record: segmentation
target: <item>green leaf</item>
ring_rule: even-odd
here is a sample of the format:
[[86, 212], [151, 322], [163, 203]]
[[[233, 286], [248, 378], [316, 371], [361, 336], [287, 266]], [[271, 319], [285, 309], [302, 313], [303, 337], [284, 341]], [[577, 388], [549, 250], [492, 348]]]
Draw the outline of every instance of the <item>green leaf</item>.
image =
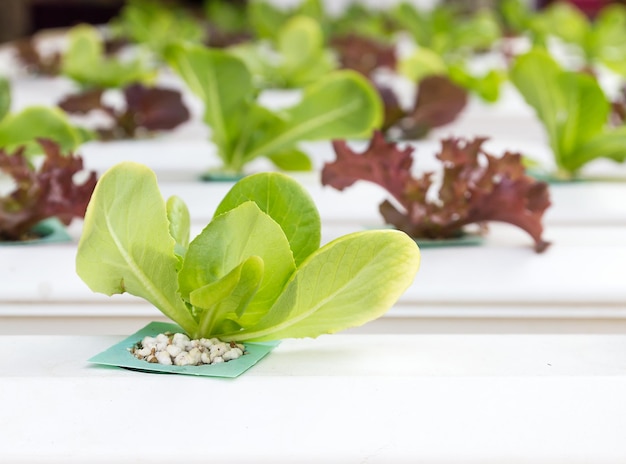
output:
[[491, 70], [482, 76], [477, 76], [471, 75], [462, 65], [454, 65], [449, 68], [450, 79], [457, 84], [471, 92], [477, 95], [486, 102], [495, 103], [499, 98], [501, 85], [506, 79], [505, 73], [495, 70]]
[[282, 87], [284, 84], [279, 76], [274, 64], [267, 56], [270, 53], [266, 47], [262, 44], [250, 42], [246, 42], [228, 47], [228, 53], [240, 59], [245, 65], [249, 71], [252, 77], [252, 82], [259, 88], [265, 88]]
[[290, 87], [300, 87], [315, 81], [336, 67], [334, 56], [325, 50], [323, 32], [318, 22], [310, 17], [306, 16], [296, 16], [288, 21], [279, 32], [277, 44], [277, 51], [280, 55], [281, 63], [277, 70], [282, 77], [286, 85]]
[[96, 29], [87, 25], [79, 25], [71, 29], [68, 33], [68, 48], [63, 58], [63, 72], [71, 76], [75, 73], [80, 75], [82, 73], [97, 68], [99, 59], [104, 50], [102, 42]]
[[69, 46], [62, 59], [62, 73], [83, 85], [107, 88], [117, 88], [136, 82], [148, 84], [152, 83], [156, 77], [156, 70], [148, 68], [142, 60], [138, 59], [127, 62], [120, 61], [115, 58], [106, 58], [104, 52], [104, 46], [98, 31], [92, 26], [84, 24], [73, 27], [68, 34]]
[[243, 33], [247, 32], [248, 26], [248, 16], [245, 10], [245, 4], [236, 4], [218, 1], [205, 1], [203, 5], [205, 16], [211, 24], [218, 25], [220, 30], [230, 33]]
[[[260, 156], [276, 156], [278, 161], [286, 163], [284, 153], [293, 150], [298, 142], [308, 140], [358, 137], [368, 133], [382, 122], [382, 106], [379, 95], [365, 78], [352, 71], [339, 71], [330, 73], [305, 89], [302, 100], [296, 105], [279, 113], [261, 107], [255, 102], [256, 93], [249, 71], [241, 60], [225, 52], [189, 45], [179, 45], [168, 48], [166, 55], [174, 70], [180, 74], [190, 87], [205, 102], [205, 120], [211, 128], [212, 138], [224, 163], [224, 171], [241, 173], [245, 164]], [[301, 155], [295, 155], [288, 161], [301, 163], [303, 159]]]
[[568, 160], [568, 165], [571, 171], [575, 172], [588, 162], [601, 157], [610, 159], [622, 163], [626, 161], [626, 127], [620, 127], [611, 131], [599, 134], [592, 138], [577, 148], [570, 156]]
[[40, 153], [40, 148], [35, 138], [47, 138], [56, 142], [60, 145], [63, 152], [73, 151], [79, 146], [86, 141], [86, 136], [91, 134], [76, 128], [72, 125], [63, 111], [55, 107], [48, 107], [32, 106], [16, 114], [10, 114], [0, 121], [0, 147], [11, 149], [21, 145], [27, 145], [29, 153]]
[[195, 290], [190, 293], [190, 302], [198, 312], [199, 320], [198, 332], [193, 338], [209, 338], [215, 333], [220, 331], [220, 327], [226, 322], [229, 326], [234, 322], [238, 328], [242, 327], [245, 323], [242, 318], [251, 301], [259, 290], [264, 274], [264, 262], [259, 256], [251, 256], [225, 276], [214, 282]]
[[559, 152], [558, 137], [558, 123], [557, 116], [565, 112], [565, 102], [561, 90], [558, 85], [558, 79], [562, 72], [559, 66], [545, 50], [535, 49], [524, 55], [518, 57], [511, 70], [510, 75], [511, 80], [528, 104], [534, 108], [539, 119], [543, 122], [549, 138], [551, 147], [555, 154]]
[[482, 9], [469, 18], [456, 24], [452, 30], [455, 40], [455, 47], [462, 48], [466, 48], [470, 50], [484, 50], [489, 48], [501, 37], [501, 30], [497, 19], [492, 11], [487, 9]]
[[183, 41], [199, 43], [204, 39], [205, 33], [199, 21], [198, 21], [181, 9], [170, 6], [166, 6], [158, 2], [142, 0], [129, 1], [123, 9], [118, 23], [124, 33], [134, 41], [145, 45], [159, 56], [161, 56], [165, 48], [170, 44], [176, 41]]
[[308, 193], [299, 183], [287, 176], [279, 173], [259, 173], [240, 180], [229, 192], [220, 203], [215, 213], [215, 218], [231, 210], [248, 201], [254, 201], [260, 210], [271, 217], [281, 228], [289, 243], [296, 265], [300, 265], [311, 253], [319, 248], [321, 237], [321, 220], [317, 209], [312, 199]]
[[322, 334], [335, 332], [360, 325], [381, 315], [389, 309], [412, 282], [419, 266], [419, 251], [415, 242], [402, 232], [392, 230], [359, 232], [347, 235], [332, 242], [315, 252], [301, 265], [288, 283], [281, 295], [264, 318], [256, 325], [240, 332], [219, 335], [230, 340], [273, 340], [295, 337], [316, 337]]
[[175, 241], [175, 252], [182, 260], [189, 244], [190, 228], [190, 215], [187, 206], [181, 198], [176, 196], [171, 196], [167, 201], [166, 206], [167, 216], [169, 223], [169, 228], [170, 234]]
[[10, 85], [7, 79], [0, 77], [0, 123], [10, 110], [11, 104], [11, 92]]
[[584, 47], [587, 35], [590, 31], [590, 22], [580, 9], [566, 2], [556, 2], [545, 10], [544, 15], [547, 21], [550, 25], [550, 32], [568, 42]]
[[280, 226], [269, 216], [261, 211], [253, 201], [248, 201], [225, 213], [218, 216], [191, 242], [178, 278], [181, 296], [188, 301], [191, 292], [219, 280], [251, 256], [259, 256], [265, 264], [265, 275], [258, 292], [250, 303], [245, 315], [246, 323], [256, 320], [265, 313], [278, 296], [285, 283], [295, 269], [295, 265], [289, 243]]
[[93, 291], [111, 295], [125, 292], [144, 298], [181, 326], [188, 333], [194, 333], [197, 325], [178, 293], [176, 269], [179, 262], [174, 252], [175, 241], [170, 234], [165, 202], [161, 196], [154, 173], [143, 165], [127, 162], [116, 165], [105, 173], [98, 182], [87, 210], [82, 234], [78, 247], [76, 262], [77, 273]]
[[[310, 244], [299, 244], [296, 249], [315, 249], [296, 269], [289, 242], [281, 226], [285, 227], [293, 244], [308, 234], [312, 243], [319, 242], [319, 218], [314, 211], [317, 229], [310, 234], [301, 233], [309, 227], [295, 212], [299, 206], [309, 207], [310, 199], [304, 190], [284, 175], [265, 173], [242, 180], [220, 206], [224, 210], [190, 243], [180, 271], [178, 258], [174, 251], [176, 235], [184, 244], [187, 226], [179, 226], [187, 220], [174, 217], [187, 214], [175, 198], [167, 207], [161, 196], [154, 173], [144, 166], [127, 162], [115, 166], [103, 175], [95, 190], [88, 208], [76, 260], [77, 273], [92, 290], [110, 295], [127, 292], [148, 300], [192, 336], [220, 336], [227, 340], [268, 340], [286, 337], [315, 336], [358, 325], [380, 315], [392, 305], [412, 281], [419, 265], [419, 251], [415, 242], [403, 233], [392, 230], [360, 232], [340, 238], [320, 249]], [[257, 201], [278, 218], [287, 221], [281, 225], [257, 206]], [[237, 202], [248, 194], [253, 201]]]
[[280, 29], [286, 21], [288, 17], [288, 13], [283, 11], [269, 3], [261, 1], [252, 1], [249, 2], [247, 11], [250, 23], [255, 33], [256, 37], [275, 40]]
[[355, 72], [346, 70], [330, 73], [315, 84], [305, 88], [301, 103], [285, 111], [289, 119], [287, 126], [287, 133], [282, 137], [292, 137], [297, 134], [300, 139], [307, 140], [326, 140], [336, 138], [346, 138], [357, 137], [378, 127], [382, 122], [382, 104], [378, 94], [366, 78]]
[[280, 169], [286, 171], [311, 171], [313, 167], [311, 160], [307, 154], [300, 150], [296, 149], [290, 149], [282, 152], [277, 152], [269, 155], [268, 157], [273, 164]]
[[218, 50], [213, 50], [200, 46], [188, 44], [180, 44], [169, 47], [166, 51], [165, 56], [169, 64], [185, 81], [191, 90], [202, 99], [205, 105], [205, 120], [211, 128], [212, 138], [220, 151], [220, 155], [227, 164], [231, 155], [233, 137], [227, 129], [229, 120], [240, 114], [244, 114], [243, 108], [252, 98], [254, 91], [252, 84], [252, 78], [249, 71], [241, 60], [225, 52]]
[[323, 51], [324, 39], [321, 29], [316, 21], [309, 17], [303, 16], [297, 16], [289, 20], [279, 32], [277, 45], [277, 49], [284, 61], [283, 67], [287, 70], [296, 70], [306, 65]]
[[533, 15], [530, 5], [526, 2], [522, 0], [499, 0], [498, 8], [508, 29], [517, 34], [525, 33], [530, 27]]
[[588, 38], [588, 48], [592, 50], [593, 55], [602, 63], [612, 70], [626, 76], [626, 6], [617, 4], [613, 4], [602, 8], [595, 20], [594, 25]]
[[294, 11], [297, 16], [306, 16], [312, 18], [317, 22], [321, 22], [325, 19], [325, 15], [324, 2], [321, 0], [303, 0]]
[[410, 33], [418, 44], [424, 47], [429, 45], [432, 34], [432, 28], [424, 14], [418, 11], [415, 6], [407, 2], [401, 2], [389, 11], [393, 19], [398, 22], [401, 27]]
[[442, 57], [437, 53], [427, 48], [421, 47], [416, 50], [409, 56], [399, 62], [398, 67], [399, 73], [405, 76], [412, 81], [419, 82], [425, 77], [432, 75], [447, 75], [447, 67]]
[[565, 111], [556, 115], [557, 120], [558, 156], [557, 163], [569, 170], [573, 170], [569, 160], [571, 153], [591, 138], [603, 131], [610, 111], [610, 106], [602, 90], [596, 80], [589, 75], [569, 72], [564, 72], [558, 78], [557, 82], [565, 102]]
[[540, 119], [545, 125], [558, 169], [565, 175], [573, 175], [587, 162], [600, 157], [606, 157], [620, 161], [624, 159], [617, 146], [624, 141], [622, 129], [612, 130], [606, 127], [610, 109], [610, 105], [597, 81], [592, 77], [585, 74], [564, 71], [543, 51], [532, 51], [525, 55], [519, 57], [513, 68], [511, 77], [513, 82], [529, 104], [534, 107]]
[[306, 88], [300, 103], [284, 111], [286, 123], [277, 128], [248, 152], [246, 158], [250, 160], [260, 156], [266, 156], [290, 148], [299, 140], [319, 140], [357, 137], [381, 125], [382, 119], [382, 105], [378, 94], [364, 77], [352, 71], [338, 71], [329, 74], [314, 84]]

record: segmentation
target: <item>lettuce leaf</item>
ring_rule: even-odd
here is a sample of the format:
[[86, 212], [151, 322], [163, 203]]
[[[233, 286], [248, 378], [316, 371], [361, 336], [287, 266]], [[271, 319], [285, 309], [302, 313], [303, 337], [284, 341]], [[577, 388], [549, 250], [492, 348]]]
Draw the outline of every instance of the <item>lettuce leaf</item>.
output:
[[476, 51], [488, 49], [502, 36], [498, 19], [493, 11], [484, 8], [470, 14], [465, 13], [447, 5], [439, 5], [429, 11], [421, 10], [409, 2], [404, 1], [398, 4], [390, 10], [390, 15], [401, 28], [409, 32], [420, 47], [428, 48], [447, 59], [454, 56], [465, 56]]
[[340, 36], [336, 36], [332, 38], [331, 43], [332, 48], [338, 53], [341, 68], [354, 70], [365, 76], [371, 77], [379, 68], [386, 68], [390, 70], [395, 70], [397, 61], [396, 53], [394, 45], [365, 36], [352, 33], [347, 33]]
[[175, 253], [175, 240], [170, 234], [166, 205], [161, 196], [154, 173], [144, 166], [128, 162], [119, 167], [109, 170], [100, 178], [86, 212], [83, 230], [79, 244], [76, 262], [77, 272], [92, 290], [109, 295], [127, 292], [145, 299], [150, 302], [168, 317], [175, 321], [187, 332], [194, 333], [198, 325], [180, 297], [177, 279], [178, 260]]
[[[321, 140], [342, 137], [357, 137], [369, 132], [381, 123], [381, 104], [375, 91], [366, 79], [352, 71], [331, 72], [305, 88], [302, 99], [299, 103], [280, 112], [274, 112], [260, 106], [256, 100], [258, 91], [253, 84], [252, 75], [241, 60], [225, 52], [187, 44], [180, 44], [168, 48], [166, 55], [171, 66], [185, 81], [193, 92], [205, 102], [205, 120], [211, 129], [211, 137], [216, 146], [225, 172], [242, 173], [245, 164], [259, 157], [276, 158], [282, 167], [297, 167], [308, 164], [302, 161], [302, 152], [297, 150], [297, 143], [306, 140]], [[296, 157], [295, 161], [289, 162], [289, 156]]]
[[110, 117], [110, 122], [95, 129], [102, 140], [134, 138], [142, 131], [153, 132], [173, 129], [188, 120], [190, 116], [189, 111], [183, 103], [181, 93], [176, 90], [158, 87], [147, 87], [141, 84], [131, 84], [123, 89], [123, 97], [125, 101], [124, 109], [120, 109], [107, 105], [102, 98], [104, 91], [100, 88], [92, 89], [76, 94], [69, 95], [57, 104], [65, 111], [74, 114], [87, 114], [95, 110], [100, 110]]
[[113, 88], [122, 87], [129, 84], [138, 83], [150, 84], [155, 80], [157, 71], [146, 64], [145, 60], [137, 59], [130, 61], [121, 61], [113, 57], [106, 57], [103, 42], [96, 28], [85, 24], [81, 24], [72, 28], [68, 34], [69, 45], [62, 59], [61, 72], [83, 86], [88, 87]]
[[238, 333], [219, 334], [235, 341], [248, 339], [262, 341], [289, 338], [314, 337], [324, 333], [332, 333], [362, 324], [385, 313], [412, 282], [404, 273], [419, 262], [419, 253], [409, 237], [397, 231], [387, 230], [383, 231], [369, 231], [353, 233], [335, 240], [312, 254], [296, 271], [276, 302], [259, 323]]
[[0, 77], [0, 121], [9, 113], [11, 105], [11, 94], [10, 85], [7, 79]]
[[621, 151], [609, 147], [626, 143], [625, 133], [622, 128], [612, 129], [608, 125], [611, 106], [597, 81], [589, 74], [564, 71], [545, 50], [535, 49], [518, 57], [511, 70], [511, 79], [528, 104], [533, 107], [539, 119], [544, 125], [554, 156], [558, 175], [566, 178], [576, 176], [579, 170], [588, 162], [601, 157], [607, 157], [619, 162], [626, 161], [626, 151]]
[[24, 66], [28, 72], [39, 75], [50, 76], [58, 76], [61, 66], [61, 55], [58, 51], [48, 54], [43, 54], [38, 50], [36, 42], [33, 36], [29, 37], [21, 38], [13, 41], [12, 44], [16, 52], [17, 57]]
[[13, 179], [16, 187], [7, 196], [0, 196], [0, 240], [16, 241], [29, 238], [32, 228], [42, 220], [55, 217], [67, 225], [75, 218], [83, 217], [96, 183], [96, 176], [94, 172], [90, 173], [85, 181], [79, 184], [74, 179], [75, 174], [83, 170], [82, 158], [69, 154], [63, 154], [59, 146], [50, 140], [39, 139], [40, 148], [44, 153], [43, 163], [36, 169], [25, 154], [25, 146], [13, 153], [0, 149], [0, 170]]
[[263, 183], [253, 176], [241, 180], [228, 192], [215, 211], [215, 217], [225, 213], [248, 201], [253, 201], [261, 211], [271, 217], [281, 228], [289, 243], [296, 265], [300, 265], [302, 261], [320, 247], [321, 233], [321, 219], [312, 198], [297, 182], [282, 177], [266, 176]]
[[197, 43], [202, 42], [205, 38], [205, 31], [199, 21], [182, 9], [166, 5], [159, 2], [143, 0], [132, 0], [127, 2], [120, 14], [113, 24], [113, 29], [118, 35], [129, 38], [134, 42], [145, 45], [160, 57], [167, 46], [176, 41], [181, 40]]
[[40, 106], [31, 106], [18, 113], [6, 115], [0, 122], [0, 147], [10, 151], [25, 145], [27, 155], [37, 154], [41, 153], [40, 145], [35, 139], [44, 138], [52, 140], [60, 145], [62, 152], [68, 152], [73, 151], [82, 144], [93, 137], [91, 132], [73, 126], [64, 112], [57, 108]]
[[232, 53], [243, 61], [252, 73], [254, 79], [261, 87], [278, 88], [300, 88], [315, 81], [337, 67], [336, 59], [329, 49], [325, 45], [324, 34], [321, 27], [317, 21], [311, 17], [300, 15], [288, 19], [281, 25], [273, 42], [264, 40], [237, 45], [227, 50]]
[[617, 4], [607, 5], [601, 9], [596, 18], [592, 21], [576, 6], [567, 2], [555, 2], [538, 15], [540, 21], [545, 22], [545, 35], [553, 35], [568, 43], [578, 47], [584, 60], [584, 69], [593, 70], [599, 63], [622, 75], [626, 75], [626, 67], [624, 63], [626, 59], [626, 6]]
[[390, 88], [380, 87], [379, 89], [385, 109], [385, 121], [383, 128], [386, 134], [393, 139], [400, 139], [411, 140], [423, 138], [434, 128], [453, 122], [466, 106], [468, 98], [467, 93], [463, 88], [455, 84], [445, 76], [434, 75], [423, 78], [418, 85], [416, 98], [412, 108], [408, 110], [401, 108], [397, 97]]
[[508, 152], [498, 159], [484, 151], [481, 146], [485, 139], [466, 141], [451, 138], [442, 141], [442, 151], [436, 156], [443, 163], [443, 178], [435, 199], [430, 191], [434, 184], [432, 171], [415, 178], [411, 172], [413, 147], [399, 149], [396, 144], [386, 142], [381, 133], [376, 133], [365, 151], [359, 154], [351, 150], [344, 141], [332, 142], [338, 159], [324, 166], [322, 173], [322, 183], [342, 190], [361, 180], [372, 182], [384, 188], [392, 195], [394, 202], [386, 200], [380, 205], [380, 211], [387, 223], [415, 238], [441, 239], [458, 237], [469, 223], [481, 225], [489, 221], [498, 221], [512, 224], [525, 230], [535, 240], [535, 250], [542, 253], [549, 244], [541, 238], [543, 230], [541, 220], [545, 210], [550, 205], [547, 184], [535, 180], [525, 174], [520, 155]]
[[224, 340], [271, 340], [293, 337], [314, 337], [363, 324], [385, 312], [412, 282], [419, 266], [419, 250], [410, 238], [398, 231], [372, 231], [350, 234], [319, 248], [319, 216], [304, 188], [291, 179], [279, 173], [260, 173], [239, 182], [220, 205], [213, 219], [202, 232], [186, 247], [187, 220], [185, 210], [179, 199], [164, 204], [154, 175], [147, 167], [127, 162], [114, 166], [101, 177], [88, 208], [76, 259], [77, 273], [92, 290], [107, 294], [127, 292], [146, 299], [177, 323], [192, 337], [219, 337]]

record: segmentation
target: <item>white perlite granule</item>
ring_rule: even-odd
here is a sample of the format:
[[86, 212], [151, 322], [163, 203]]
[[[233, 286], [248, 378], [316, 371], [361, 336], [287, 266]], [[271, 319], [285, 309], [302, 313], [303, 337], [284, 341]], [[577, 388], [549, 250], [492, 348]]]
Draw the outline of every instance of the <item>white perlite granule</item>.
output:
[[133, 355], [139, 359], [152, 363], [157, 363], [165, 365], [191, 366], [221, 363], [236, 359], [245, 353], [244, 345], [231, 342], [222, 342], [216, 338], [191, 340], [185, 334], [165, 332], [154, 337], [147, 336], [130, 350]]

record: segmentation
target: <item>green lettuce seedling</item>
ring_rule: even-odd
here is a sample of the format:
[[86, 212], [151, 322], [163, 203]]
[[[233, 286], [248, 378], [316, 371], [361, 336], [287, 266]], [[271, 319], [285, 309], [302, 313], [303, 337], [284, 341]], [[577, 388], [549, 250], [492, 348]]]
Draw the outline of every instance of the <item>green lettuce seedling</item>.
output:
[[255, 37], [262, 39], [267, 39], [276, 42], [281, 28], [292, 18], [298, 16], [306, 16], [316, 21], [325, 31], [329, 26], [329, 19], [324, 9], [323, 1], [319, 0], [304, 0], [292, 8], [285, 8], [276, 6], [271, 2], [257, 0], [247, 2], [246, 12], [248, 21]]
[[555, 2], [539, 14], [540, 21], [544, 24], [543, 28], [547, 35], [553, 35], [565, 42], [576, 46], [580, 52], [584, 69], [593, 70], [600, 64], [626, 77], [626, 6], [617, 4], [604, 7], [592, 22], [579, 8], [566, 2]]
[[551, 7], [541, 10], [537, 10], [534, 6], [523, 0], [500, 0], [497, 6], [497, 12], [503, 24], [504, 34], [510, 36], [525, 36], [529, 38], [534, 46], [541, 46], [545, 47], [547, 39], [552, 29], [559, 26], [551, 22], [548, 18], [549, 14], [545, 13], [553, 7]]
[[73, 126], [63, 111], [53, 107], [35, 106], [29, 107], [17, 113], [10, 113], [11, 99], [10, 87], [8, 81], [0, 78], [0, 148], [11, 152], [22, 146], [26, 146], [26, 154], [41, 153], [41, 148], [36, 139], [41, 138], [49, 139], [59, 144], [62, 152], [67, 153], [73, 151], [79, 146], [92, 137], [92, 133]]
[[470, 71], [468, 66], [460, 57], [449, 61], [442, 55], [428, 48], [420, 47], [397, 64], [399, 73], [418, 83], [429, 77], [436, 76], [446, 76], [451, 82], [476, 95], [487, 102], [493, 103], [499, 99], [501, 85], [506, 79], [506, 72], [495, 69], [491, 69], [481, 75], [476, 75]]
[[307, 155], [298, 149], [297, 144], [302, 141], [322, 140], [359, 137], [380, 125], [382, 118], [382, 105], [376, 92], [365, 78], [352, 71], [337, 71], [329, 73], [304, 89], [301, 101], [295, 105], [280, 112], [272, 111], [257, 104], [258, 90], [253, 83], [252, 75], [242, 61], [226, 52], [189, 44], [179, 44], [169, 48], [166, 55], [169, 64], [186, 82], [189, 87], [205, 104], [204, 120], [211, 129], [211, 136], [223, 165], [222, 171], [234, 174], [241, 174], [245, 165], [258, 157], [268, 157], [278, 168], [286, 170], [307, 170], [311, 168], [311, 163]]
[[626, 161], [626, 127], [610, 128], [608, 124], [611, 106], [597, 81], [588, 74], [567, 71], [563, 70], [545, 50], [535, 49], [517, 58], [511, 70], [511, 79], [528, 104], [534, 108], [539, 119], [544, 125], [554, 157], [557, 170], [556, 176], [566, 179], [576, 176], [579, 170], [589, 162], [602, 157], [621, 162]]
[[184, 10], [179, 8], [174, 8], [158, 1], [132, 0], [127, 2], [118, 18], [112, 22], [112, 29], [116, 35], [129, 38], [134, 42], [144, 45], [160, 57], [167, 46], [176, 41], [181, 40], [199, 43], [205, 39], [206, 32], [199, 20], [195, 18]]
[[62, 58], [62, 65], [61, 72], [84, 87], [117, 88], [130, 84], [137, 83], [150, 84], [155, 80], [157, 71], [147, 65], [146, 61], [140, 58], [129, 61], [122, 61], [114, 57], [106, 57], [104, 51], [104, 44], [100, 35], [95, 27], [84, 24], [72, 28], [68, 34], [69, 45]]
[[76, 260], [77, 273], [92, 290], [110, 295], [127, 292], [146, 299], [194, 338], [211, 337], [234, 341], [257, 341], [316, 336], [360, 325], [383, 314], [412, 282], [419, 266], [419, 249], [406, 234], [395, 230], [362, 231], [343, 236], [320, 248], [320, 218], [312, 199], [297, 182], [280, 173], [261, 173], [244, 178], [235, 185], [218, 206], [213, 219], [197, 237], [189, 241], [189, 215], [185, 205], [177, 196], [163, 201], [154, 173], [143, 165], [127, 162], [113, 167], [100, 178], [88, 208]]
[[471, 54], [477, 51], [481, 51], [491, 48], [501, 36], [500, 26], [496, 14], [491, 10], [484, 8], [468, 16], [454, 7], [444, 4], [438, 6], [429, 11], [422, 11], [408, 2], [402, 2], [390, 10], [390, 16], [400, 27], [410, 33], [417, 44], [449, 59], [454, 56]]
[[310, 17], [304, 16], [296, 16], [287, 21], [279, 30], [276, 42], [273, 46], [265, 41], [243, 44], [232, 47], [228, 50], [244, 61], [262, 87], [285, 88], [298, 88], [316, 81], [332, 70], [337, 68], [338, 64], [332, 52], [325, 47], [323, 31], [317, 21]]
[[493, 103], [498, 100], [501, 86], [506, 77], [505, 73], [496, 69], [491, 69], [481, 75], [477, 75], [470, 71], [470, 67], [467, 63], [477, 52], [492, 48], [501, 36], [500, 27], [495, 13], [484, 8], [468, 17], [447, 5], [441, 5], [428, 12], [421, 11], [411, 4], [404, 2], [399, 4], [389, 12], [398, 25], [411, 34], [418, 45], [417, 49], [398, 63], [399, 72], [414, 81], [419, 82], [426, 77], [435, 75], [446, 76], [454, 83], [475, 94], [485, 101]]

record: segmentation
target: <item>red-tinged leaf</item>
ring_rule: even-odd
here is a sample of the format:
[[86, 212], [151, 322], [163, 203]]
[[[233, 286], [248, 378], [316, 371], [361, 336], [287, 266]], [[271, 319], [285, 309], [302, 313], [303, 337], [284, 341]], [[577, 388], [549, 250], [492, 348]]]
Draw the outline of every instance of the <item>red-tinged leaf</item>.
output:
[[14, 179], [16, 187], [7, 197], [0, 197], [0, 240], [22, 240], [30, 238], [30, 231], [39, 221], [52, 217], [58, 217], [66, 226], [74, 217], [83, 217], [88, 203], [96, 183], [96, 175], [92, 171], [85, 182], [78, 184], [74, 181], [74, 175], [84, 169], [81, 157], [71, 155], [65, 156], [61, 154], [60, 147], [50, 140], [38, 139], [45, 154], [44, 162], [39, 169], [33, 168], [25, 156], [23, 147], [12, 154], [0, 149], [0, 169]]
[[544, 251], [549, 244], [541, 238], [543, 231], [541, 220], [544, 212], [550, 205], [548, 187], [546, 183], [536, 181], [524, 174], [521, 159], [521, 155], [507, 152], [499, 159], [483, 153], [488, 161], [487, 167], [483, 175], [470, 185], [471, 196], [464, 221], [466, 224], [493, 221], [505, 222], [519, 227], [527, 232], [535, 241], [535, 248], [537, 252]]
[[383, 67], [394, 69], [396, 68], [397, 60], [394, 46], [385, 44], [372, 39], [354, 34], [351, 34], [333, 38], [330, 45], [336, 50], [339, 56], [341, 67], [354, 70], [368, 77], [376, 70]]
[[450, 81], [446, 76], [428, 76], [420, 81], [414, 107], [399, 124], [405, 139], [418, 139], [424, 137], [431, 129], [445, 125], [454, 121], [465, 107], [467, 103], [468, 97], [466, 90]]
[[626, 87], [622, 87], [618, 95], [611, 105], [610, 121], [613, 126], [616, 127], [623, 125], [626, 120]]
[[16, 52], [18, 58], [28, 71], [35, 74], [39, 74], [49, 76], [55, 76], [60, 73], [61, 63], [61, 57], [60, 53], [55, 53], [45, 56], [38, 51], [32, 37], [31, 37], [16, 40], [12, 43]]
[[394, 138], [414, 140], [423, 138], [434, 128], [448, 124], [455, 120], [467, 104], [468, 98], [466, 90], [453, 83], [447, 76], [429, 76], [419, 82], [414, 107], [408, 111], [401, 108], [397, 98], [391, 89], [379, 85], [378, 89], [384, 106], [384, 117], [383, 130]]
[[386, 86], [380, 85], [376, 85], [376, 88], [381, 98], [383, 105], [383, 118], [382, 131], [386, 133], [390, 129], [398, 124], [406, 115], [406, 111], [402, 108], [396, 95], [392, 89]]
[[154, 87], [149, 88], [139, 84], [133, 84], [124, 89], [124, 97], [126, 101], [126, 108], [122, 110], [117, 110], [113, 107], [106, 105], [102, 102], [103, 89], [95, 89], [74, 95], [68, 96], [58, 104], [63, 109], [69, 113], [86, 114], [94, 110], [104, 111], [111, 118], [111, 124], [95, 129], [101, 140], [111, 140], [135, 137], [139, 128], [143, 129], [149, 132], [172, 129], [189, 119], [190, 115], [182, 100], [180, 92], [173, 90]]
[[134, 84], [123, 89], [127, 104], [127, 113], [132, 114], [136, 126], [144, 128], [150, 131], [163, 130], [171, 130], [189, 119], [190, 114], [183, 102], [180, 92], [175, 90], [159, 88], [148, 88], [139, 84]]
[[361, 154], [357, 154], [349, 148], [346, 142], [339, 140], [333, 141], [333, 145], [337, 158], [335, 162], [325, 164], [322, 174], [322, 185], [330, 185], [340, 190], [350, 186], [358, 180], [366, 180], [378, 184], [390, 192], [399, 202], [403, 203], [405, 186], [412, 181], [410, 170], [413, 161], [411, 155], [413, 148], [408, 146], [403, 150], [387, 150], [388, 145], [381, 132], [376, 131], [367, 149]]
[[123, 48], [129, 44], [128, 39], [115, 37], [116, 38], [109, 38], [104, 41], [104, 51], [105, 55], [110, 56], [114, 55], [121, 51]]
[[525, 230], [535, 240], [535, 250], [540, 253], [550, 244], [542, 239], [543, 227], [541, 220], [550, 203], [547, 185], [526, 175], [519, 154], [507, 152], [499, 159], [481, 149], [485, 139], [479, 138], [469, 141], [457, 139], [447, 139], [442, 142], [442, 149], [437, 157], [442, 163], [442, 179], [437, 198], [433, 199], [428, 194], [433, 185], [433, 173], [427, 173], [416, 179], [411, 173], [413, 148], [407, 147], [401, 150], [393, 143], [387, 143], [380, 133], [376, 133], [367, 149], [361, 154], [354, 153], [344, 142], [337, 141], [333, 143], [337, 156], [336, 162], [325, 164], [322, 174], [322, 183], [342, 190], [358, 180], [365, 180], [376, 183], [390, 192], [395, 201], [384, 201], [379, 208], [386, 222], [416, 238], [453, 238], [463, 234], [463, 228], [470, 224], [477, 224], [484, 230], [486, 222], [497, 221], [509, 223]]
[[98, 109], [103, 110], [110, 114], [114, 113], [112, 109], [102, 104], [102, 97], [104, 90], [102, 89], [92, 89], [94, 90], [89, 90], [76, 94], [69, 95], [59, 102], [58, 106], [68, 113], [77, 114], [85, 114]]

